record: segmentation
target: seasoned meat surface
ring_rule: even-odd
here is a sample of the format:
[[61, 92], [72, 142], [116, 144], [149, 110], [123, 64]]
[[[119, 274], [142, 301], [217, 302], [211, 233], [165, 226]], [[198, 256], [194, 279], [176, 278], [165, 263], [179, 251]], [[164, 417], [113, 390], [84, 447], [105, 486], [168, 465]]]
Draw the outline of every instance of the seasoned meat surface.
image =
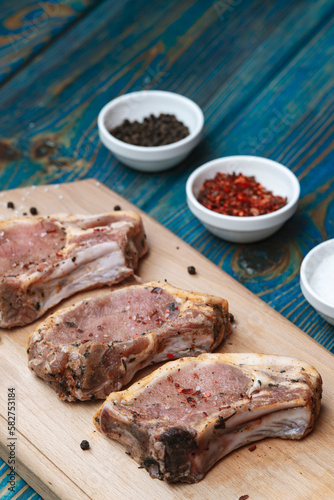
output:
[[212, 351], [230, 331], [230, 326], [227, 300], [205, 294], [190, 292], [178, 289], [166, 283], [152, 282], [141, 285], [137, 285], [116, 290], [94, 298], [87, 299], [74, 306], [57, 312], [50, 317], [29, 337], [28, 345], [29, 368], [37, 375], [46, 380], [55, 388], [60, 398], [68, 401], [106, 398], [111, 391], [119, 390], [130, 381], [138, 370], [150, 364], [178, 357], [198, 355], [203, 352]]
[[203, 354], [195, 358], [186, 358], [168, 363], [124, 391], [111, 393], [94, 417], [95, 425], [105, 434], [125, 445], [129, 454], [154, 477], [171, 482], [198, 482], [216, 462], [236, 448], [266, 437], [279, 437], [285, 439], [300, 439], [312, 430], [320, 409], [322, 382], [319, 373], [308, 363], [290, 357], [258, 354]]
[[147, 249], [142, 221], [136, 213], [119, 211], [108, 214], [73, 216], [63, 214], [46, 217], [14, 218], [0, 222], [0, 272], [2, 276], [0, 282], [0, 327], [10, 327], [28, 324], [40, 317], [45, 311], [65, 298], [79, 291], [116, 283], [133, 274], [138, 263], [138, 259], [146, 253]]

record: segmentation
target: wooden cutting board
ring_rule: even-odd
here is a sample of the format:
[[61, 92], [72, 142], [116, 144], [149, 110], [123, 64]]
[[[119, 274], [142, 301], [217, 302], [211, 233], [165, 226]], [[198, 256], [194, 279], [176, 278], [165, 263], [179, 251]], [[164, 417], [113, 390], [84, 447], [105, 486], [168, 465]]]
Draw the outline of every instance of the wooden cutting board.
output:
[[[42, 380], [33, 375], [27, 368], [26, 339], [39, 322], [27, 327], [0, 332], [0, 454], [4, 460], [8, 461], [7, 392], [9, 387], [14, 387], [16, 395], [16, 465], [18, 473], [38, 492], [46, 499], [82, 500], [86, 499], [101, 500], [194, 499], [209, 500], [238, 499], [243, 495], [249, 495], [250, 500], [274, 499], [296, 500], [333, 498], [334, 484], [334, 391], [333, 376], [334, 358], [331, 354], [216, 266], [145, 214], [141, 212], [147, 234], [150, 252], [142, 261], [138, 273], [145, 280], [167, 280], [172, 284], [184, 288], [218, 295], [228, 299], [231, 311], [237, 319], [232, 334], [220, 348], [220, 352], [258, 352], [296, 356], [313, 364], [323, 376], [324, 394], [321, 414], [314, 431], [302, 441], [269, 439], [258, 442], [256, 450], [251, 453], [246, 446], [230, 454], [213, 467], [201, 482], [191, 485], [172, 485], [153, 479], [128, 456], [121, 445], [101, 435], [93, 426], [92, 419], [101, 402], [66, 403], [59, 400], [53, 390]], [[62, 185], [21, 189], [0, 193], [0, 215], [7, 217], [15, 215], [7, 206], [7, 202], [12, 200], [19, 215], [34, 205], [41, 214], [64, 213], [96, 213], [112, 211], [115, 204], [121, 205], [122, 209], [136, 209], [131, 204], [93, 179]], [[75, 303], [85, 295], [102, 294], [102, 290], [78, 295], [62, 303], [60, 307]], [[82, 451], [79, 444], [85, 438], [91, 443], [91, 450]], [[187, 265], [196, 266], [197, 275], [188, 275]], [[152, 368], [142, 371], [147, 374]]]

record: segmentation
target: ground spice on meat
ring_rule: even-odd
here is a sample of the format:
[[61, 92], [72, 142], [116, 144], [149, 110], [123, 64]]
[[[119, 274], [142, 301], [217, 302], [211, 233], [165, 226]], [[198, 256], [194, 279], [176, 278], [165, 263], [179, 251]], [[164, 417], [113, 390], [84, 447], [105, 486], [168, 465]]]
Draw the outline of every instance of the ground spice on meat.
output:
[[134, 121], [124, 120], [122, 124], [110, 130], [109, 131], [111, 135], [120, 140], [127, 143], [139, 146], [150, 147], [160, 146], [170, 144], [181, 140], [189, 135], [189, 129], [181, 122], [177, 119], [175, 115], [162, 113], [158, 116], [152, 115], [144, 118], [142, 122]]
[[237, 174], [217, 173], [214, 179], [209, 179], [204, 182], [199, 193], [198, 200], [201, 204], [210, 210], [226, 215], [235, 216], [255, 216], [267, 214], [275, 211], [286, 205], [288, 199], [273, 194], [272, 191], [266, 189], [257, 181], [254, 176], [247, 177], [241, 173]]

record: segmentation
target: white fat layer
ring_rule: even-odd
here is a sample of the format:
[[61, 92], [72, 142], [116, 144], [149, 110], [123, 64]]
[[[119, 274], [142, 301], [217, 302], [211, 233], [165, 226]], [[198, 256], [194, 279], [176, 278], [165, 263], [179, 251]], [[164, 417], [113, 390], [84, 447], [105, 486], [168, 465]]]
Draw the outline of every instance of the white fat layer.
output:
[[[40, 303], [41, 309], [45, 311], [65, 298], [80, 290], [93, 287], [97, 284], [116, 282], [119, 278], [131, 275], [133, 270], [127, 267], [125, 261], [123, 253], [119, 248], [113, 245], [105, 244], [103, 251], [86, 252], [83, 261], [81, 253], [75, 262], [79, 264], [75, 267], [72, 261], [68, 262], [68, 266], [72, 266], [70, 270], [66, 266], [66, 272], [62, 274], [58, 274], [58, 278], [53, 276], [51, 280], [45, 284], [44, 291], [45, 301]], [[88, 262], [88, 252], [91, 257]], [[59, 286], [59, 291], [54, 290]]]
[[206, 436], [205, 443], [203, 443], [203, 447], [193, 460], [193, 469], [197, 471], [201, 476], [215, 464], [219, 460], [232, 451], [242, 446], [265, 438], [272, 437], [296, 439], [300, 439], [304, 434], [310, 424], [311, 414], [311, 409], [305, 406], [278, 411], [254, 420], [238, 427], [234, 427], [219, 437], [215, 435]]
[[194, 330], [193, 334], [190, 333], [186, 334], [177, 335], [165, 340], [163, 350], [159, 352], [154, 353], [148, 364], [161, 362], [166, 360], [166, 354], [174, 354], [178, 357], [195, 356], [205, 351], [205, 352], [209, 351], [213, 341], [212, 335], [199, 335], [197, 330]]
[[[287, 401], [281, 400], [283, 401], [274, 402], [265, 406], [254, 407], [251, 412], [245, 411], [238, 413], [227, 420], [225, 424], [226, 429], [228, 429], [232, 432], [234, 428], [241, 426], [246, 425], [251, 422], [255, 419], [262, 419], [266, 417], [271, 414], [292, 409], [296, 407], [300, 407], [303, 408], [306, 403], [302, 400], [296, 398], [295, 400]], [[231, 407], [231, 414], [235, 413], [235, 409]], [[203, 427], [205, 423], [204, 422], [200, 424]], [[215, 419], [216, 421], [217, 416], [216, 414]], [[239, 402], [242, 404], [242, 401]]]

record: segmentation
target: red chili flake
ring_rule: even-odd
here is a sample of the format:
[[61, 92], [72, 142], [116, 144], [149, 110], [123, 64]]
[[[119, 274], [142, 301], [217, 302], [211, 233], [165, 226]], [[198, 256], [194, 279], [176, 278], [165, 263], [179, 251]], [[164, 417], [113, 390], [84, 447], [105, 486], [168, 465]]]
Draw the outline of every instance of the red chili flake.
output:
[[194, 391], [193, 390], [189, 388], [185, 388], [183, 389], [179, 389], [178, 392], [181, 393], [186, 394], [190, 394]]
[[249, 495], [245, 494], [247, 495], [243, 495], [239, 497], [239, 500], [248, 500], [249, 499]]
[[63, 257], [63, 255], [59, 253], [56, 253], [56, 256], [59, 257]]
[[225, 215], [238, 216], [256, 216], [271, 213], [281, 208], [286, 205], [287, 201], [286, 197], [277, 196], [257, 182], [254, 176], [247, 177], [241, 173], [237, 174], [217, 173], [214, 179], [209, 179], [204, 182], [199, 193], [198, 201], [208, 209]]
[[178, 372], [180, 372], [180, 368], [178, 368]]
[[168, 358], [173, 359], [174, 358], [173, 354], [168, 353], [167, 356]]
[[167, 381], [169, 382], [173, 382], [173, 377], [170, 375], [167, 376]]
[[179, 388], [180, 386], [180, 384], [176, 382], [174, 384], [176, 388]]
[[197, 373], [195, 373], [193, 374], [194, 378], [199, 379], [199, 377]]
[[211, 393], [209, 392], [205, 393], [203, 395], [204, 398], [207, 398], [211, 396]]
[[209, 415], [204, 411], [202, 412], [205, 417], [206, 417]]
[[256, 445], [254, 444], [252, 445], [248, 448], [249, 451], [252, 452], [256, 450]]

